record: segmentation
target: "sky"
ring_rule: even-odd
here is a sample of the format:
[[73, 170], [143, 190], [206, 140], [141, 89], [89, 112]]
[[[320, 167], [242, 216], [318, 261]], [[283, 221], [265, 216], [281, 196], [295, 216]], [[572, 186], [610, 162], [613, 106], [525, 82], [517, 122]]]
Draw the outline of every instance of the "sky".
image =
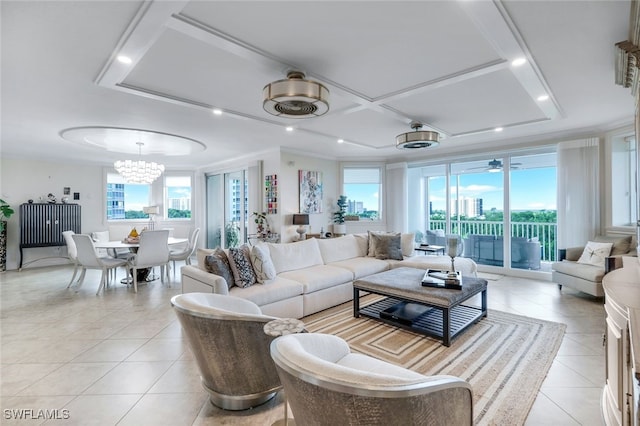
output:
[[[512, 210], [556, 210], [556, 168], [542, 168], [515, 170], [511, 171], [511, 198]], [[483, 199], [483, 210], [489, 210], [493, 209], [503, 210], [503, 173], [490, 173], [486, 172], [461, 175], [460, 180], [460, 194], [465, 197]], [[373, 184], [369, 185], [359, 184], [361, 185], [348, 185], [346, 189], [350, 201], [362, 201], [368, 210], [378, 210], [378, 186]], [[431, 198], [434, 210], [445, 210], [445, 177], [440, 178], [432, 179]], [[452, 194], [455, 194], [455, 186], [452, 186]]]

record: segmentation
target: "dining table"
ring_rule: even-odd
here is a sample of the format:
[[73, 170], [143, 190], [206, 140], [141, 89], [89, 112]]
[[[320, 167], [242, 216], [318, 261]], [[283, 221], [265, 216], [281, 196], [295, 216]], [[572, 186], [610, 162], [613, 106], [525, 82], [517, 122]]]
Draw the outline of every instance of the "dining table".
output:
[[[129, 242], [125, 240], [113, 240], [109, 241], [95, 241], [93, 246], [97, 249], [106, 249], [108, 253], [113, 249], [113, 257], [115, 257], [115, 250], [124, 248], [129, 249], [132, 253], [136, 252], [140, 245], [139, 242]], [[142, 268], [138, 269], [137, 280], [139, 282], [151, 282], [159, 278], [151, 273], [152, 268]], [[188, 244], [188, 238], [182, 238], [168, 237], [168, 246], [184, 244]], [[122, 284], [130, 284], [130, 280], [124, 277], [121, 281]]]

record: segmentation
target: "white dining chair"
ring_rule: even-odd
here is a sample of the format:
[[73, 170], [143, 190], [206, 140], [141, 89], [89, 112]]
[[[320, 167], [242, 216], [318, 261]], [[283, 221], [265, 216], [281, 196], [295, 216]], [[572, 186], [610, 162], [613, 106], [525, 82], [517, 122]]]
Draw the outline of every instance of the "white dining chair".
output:
[[174, 250], [170, 250], [170, 261], [172, 261], [174, 273], [175, 273], [175, 262], [178, 261], [184, 260], [186, 265], [191, 265], [191, 257], [195, 251], [200, 231], [200, 228], [195, 228], [192, 233], [190, 237], [187, 245], [185, 248]]
[[82, 285], [87, 269], [96, 269], [102, 271], [101, 280], [96, 295], [107, 287], [109, 279], [109, 272], [120, 266], [124, 267], [127, 274], [127, 281], [129, 272], [126, 259], [117, 259], [109, 257], [99, 257], [95, 247], [93, 241], [89, 235], [83, 234], [73, 234], [72, 237], [77, 248], [77, 257], [79, 265], [83, 268], [78, 283], [78, 288]]
[[132, 270], [134, 289], [137, 294], [137, 270], [140, 269], [152, 268], [159, 265], [161, 269], [161, 280], [164, 281], [165, 267], [169, 268], [169, 250], [168, 246], [169, 230], [149, 230], [141, 233], [140, 236], [138, 252], [129, 257], [129, 265]]
[[73, 274], [71, 279], [67, 287], [68, 289], [72, 284], [77, 274], [79, 266], [77, 255], [77, 248], [75, 243], [72, 237], [75, 233], [75, 232], [71, 230], [67, 230], [62, 232], [67, 248], [67, 253], [69, 260], [73, 263], [74, 267]]

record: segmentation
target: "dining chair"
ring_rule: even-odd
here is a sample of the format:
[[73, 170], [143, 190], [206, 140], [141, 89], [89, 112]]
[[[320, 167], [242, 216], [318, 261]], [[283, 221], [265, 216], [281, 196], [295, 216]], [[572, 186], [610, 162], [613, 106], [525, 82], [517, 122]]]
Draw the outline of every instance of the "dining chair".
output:
[[132, 270], [134, 290], [137, 294], [137, 281], [138, 275], [137, 270], [140, 269], [152, 268], [159, 265], [161, 269], [161, 280], [164, 281], [165, 267], [169, 268], [169, 250], [168, 246], [169, 230], [148, 230], [140, 233], [139, 247], [136, 253], [130, 256], [129, 261], [129, 266]]
[[191, 265], [191, 257], [195, 251], [200, 231], [200, 228], [195, 228], [192, 233], [189, 239], [188, 244], [185, 248], [176, 250], [170, 250], [170, 261], [172, 261], [174, 272], [175, 274], [175, 262], [177, 261], [184, 260], [186, 265]]
[[77, 256], [78, 250], [77, 252], [77, 247], [72, 237], [76, 233], [72, 230], [68, 230], [62, 232], [67, 248], [67, 253], [69, 260], [73, 263], [74, 267], [73, 274], [71, 279], [67, 287], [68, 289], [72, 284], [77, 274], [79, 265]]
[[126, 259], [117, 259], [109, 257], [99, 257], [92, 239], [89, 235], [83, 234], [73, 234], [72, 237], [75, 243], [77, 250], [77, 257], [79, 265], [83, 268], [78, 283], [78, 288], [82, 285], [87, 269], [96, 269], [102, 271], [101, 280], [96, 295], [98, 295], [100, 291], [105, 289], [108, 284], [109, 276], [109, 272], [116, 269], [120, 266], [124, 266], [127, 274], [127, 279], [129, 279]]

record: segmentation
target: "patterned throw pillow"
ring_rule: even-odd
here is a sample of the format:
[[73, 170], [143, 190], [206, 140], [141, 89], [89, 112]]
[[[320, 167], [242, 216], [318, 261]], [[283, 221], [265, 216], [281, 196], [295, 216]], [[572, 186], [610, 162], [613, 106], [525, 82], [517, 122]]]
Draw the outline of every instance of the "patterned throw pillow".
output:
[[218, 275], [224, 278], [227, 283], [229, 289], [235, 285], [235, 280], [231, 270], [229, 259], [222, 249], [218, 248], [211, 254], [206, 256], [204, 262], [205, 267], [208, 272]]
[[369, 232], [369, 256], [379, 259], [386, 259], [403, 260], [401, 245], [401, 233], [390, 234], [386, 234], [373, 232]]
[[246, 244], [239, 247], [229, 249], [229, 260], [236, 286], [244, 288], [248, 287], [256, 283], [256, 277], [250, 258], [250, 249]]
[[583, 252], [577, 263], [585, 264], [589, 264], [595, 266], [603, 268], [605, 267], [605, 258], [610, 255], [611, 250], [613, 245], [612, 243], [605, 243], [595, 242], [589, 241], [585, 247]]
[[250, 256], [258, 284], [276, 278], [276, 273], [275, 266], [269, 254], [268, 247], [260, 244], [252, 247]]

